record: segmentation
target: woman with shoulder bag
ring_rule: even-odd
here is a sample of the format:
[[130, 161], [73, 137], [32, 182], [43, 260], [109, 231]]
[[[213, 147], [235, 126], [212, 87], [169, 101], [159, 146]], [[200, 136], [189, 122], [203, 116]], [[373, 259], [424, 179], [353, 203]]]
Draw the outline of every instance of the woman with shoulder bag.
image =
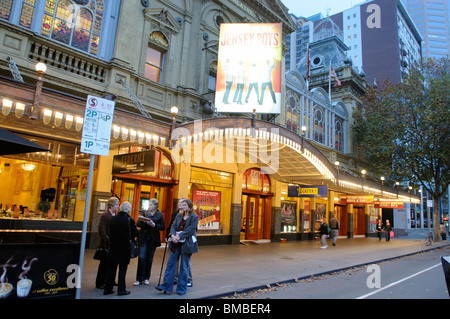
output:
[[143, 283], [148, 285], [151, 271], [154, 254], [157, 247], [161, 246], [160, 231], [164, 231], [165, 225], [162, 213], [158, 209], [158, 200], [154, 198], [150, 200], [148, 210], [143, 213], [143, 215], [138, 218], [137, 227], [140, 227], [138, 241], [140, 248], [140, 253], [139, 255], [135, 286], [137, 286]]
[[113, 216], [110, 221], [110, 251], [107, 258], [108, 266], [106, 277], [106, 282], [104, 291], [104, 295], [112, 294], [113, 292], [114, 279], [116, 275], [117, 267], [119, 267], [118, 282], [118, 295], [126, 295], [130, 293], [126, 288], [125, 281], [126, 277], [127, 267], [130, 261], [130, 239], [134, 239], [139, 235], [133, 219], [129, 215], [131, 208], [131, 204], [128, 202], [124, 202], [120, 207], [119, 211], [116, 216]]
[[181, 213], [177, 215], [175, 220], [172, 225], [171, 230], [170, 243], [169, 245], [170, 253], [165, 271], [163, 283], [159, 286], [155, 287], [157, 290], [171, 293], [173, 289], [176, 261], [181, 254], [180, 269], [176, 291], [180, 295], [186, 294], [187, 290], [188, 277], [190, 261], [192, 254], [198, 252], [198, 246], [196, 233], [198, 225], [199, 217], [194, 213], [192, 201], [186, 199], [180, 206]]

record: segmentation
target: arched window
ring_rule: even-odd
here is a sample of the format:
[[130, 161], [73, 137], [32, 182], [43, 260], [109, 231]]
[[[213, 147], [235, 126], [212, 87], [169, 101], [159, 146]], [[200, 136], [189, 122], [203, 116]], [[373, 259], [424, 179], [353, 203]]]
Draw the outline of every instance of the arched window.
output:
[[291, 92], [287, 95], [286, 100], [286, 128], [298, 134], [299, 134], [299, 103], [298, 96]]
[[101, 27], [103, 18], [103, 0], [47, 0], [41, 30], [41, 34], [52, 39], [86, 52], [96, 55], [98, 51]]
[[316, 106], [314, 109], [314, 120], [313, 118], [314, 124], [314, 131], [313, 140], [317, 142], [323, 144], [325, 143], [325, 120], [324, 113], [321, 107]]
[[335, 147], [334, 147], [337, 151], [344, 152], [344, 133], [343, 120], [340, 118], [336, 118], [335, 123]]

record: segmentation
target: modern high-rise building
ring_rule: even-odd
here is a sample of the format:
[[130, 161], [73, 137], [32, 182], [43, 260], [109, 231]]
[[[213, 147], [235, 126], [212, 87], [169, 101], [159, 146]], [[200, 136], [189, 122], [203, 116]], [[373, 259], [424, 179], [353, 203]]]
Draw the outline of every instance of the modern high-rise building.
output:
[[[421, 60], [421, 46], [422, 38], [413, 21], [400, 0], [372, 0], [356, 5], [349, 9], [326, 18], [332, 19], [342, 32], [344, 44], [349, 48], [347, 54], [352, 64], [360, 73], [364, 73], [369, 84], [386, 79], [394, 83], [400, 82], [412, 66]], [[291, 67], [295, 64], [298, 71], [301, 66], [302, 59], [306, 54], [307, 42], [317, 41], [311, 36], [319, 32], [307, 31], [317, 29], [324, 20], [296, 18], [296, 22], [301, 25], [297, 29], [296, 33], [302, 36], [291, 36], [291, 43], [295, 44], [292, 40], [296, 39], [295, 45], [301, 45], [301, 51], [295, 50], [295, 58], [292, 50], [286, 65]]]
[[449, 57], [450, 49], [450, 0], [401, 0], [415, 24], [423, 39], [422, 48], [422, 53], [424, 57], [436, 58]]

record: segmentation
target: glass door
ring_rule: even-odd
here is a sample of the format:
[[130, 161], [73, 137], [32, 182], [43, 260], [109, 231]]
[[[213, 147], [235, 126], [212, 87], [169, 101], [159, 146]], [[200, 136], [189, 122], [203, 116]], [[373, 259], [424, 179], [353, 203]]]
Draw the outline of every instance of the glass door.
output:
[[243, 211], [243, 216], [241, 228], [242, 232], [245, 233], [245, 240], [257, 240], [263, 238], [263, 227], [264, 205], [264, 199], [257, 195], [242, 195]]

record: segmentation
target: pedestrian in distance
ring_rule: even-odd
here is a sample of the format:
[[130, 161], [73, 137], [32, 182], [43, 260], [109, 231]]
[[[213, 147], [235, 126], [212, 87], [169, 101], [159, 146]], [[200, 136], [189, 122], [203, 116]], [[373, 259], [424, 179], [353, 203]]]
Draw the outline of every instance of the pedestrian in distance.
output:
[[333, 246], [336, 246], [336, 241], [338, 237], [339, 233], [340, 224], [334, 213], [331, 214], [332, 218], [331, 218], [329, 223], [330, 223], [331, 234], [332, 242]]
[[157, 290], [171, 293], [173, 289], [176, 262], [178, 257], [181, 255], [180, 268], [176, 291], [180, 295], [184, 295], [187, 291], [188, 274], [190, 261], [192, 254], [198, 252], [198, 247], [196, 231], [198, 226], [199, 218], [194, 211], [192, 201], [186, 199], [180, 204], [181, 213], [177, 214], [176, 218], [171, 227], [170, 245], [169, 245], [170, 253], [165, 271], [163, 283], [159, 286], [155, 287]]
[[117, 269], [119, 266], [118, 281], [118, 296], [131, 294], [127, 291], [125, 282], [127, 269], [130, 259], [130, 240], [136, 238], [139, 234], [134, 221], [129, 215], [131, 208], [131, 204], [128, 202], [123, 202], [121, 205], [117, 214], [111, 218], [110, 225], [110, 241], [111, 247], [107, 258], [108, 266], [105, 286], [104, 295], [114, 294], [113, 287]]
[[389, 220], [386, 220], [386, 224], [384, 225], [384, 229], [386, 238], [386, 242], [389, 242], [391, 237], [391, 233], [390, 233], [392, 229], [392, 227]]
[[[181, 211], [181, 210], [180, 206], [182, 202], [186, 200], [186, 198], [182, 198], [178, 201], [177, 206], [177, 210], [172, 213], [171, 220], [169, 225], [166, 231], [166, 241], [168, 241], [170, 237], [171, 232], [170, 231], [172, 225], [176, 217]], [[180, 255], [177, 260], [175, 271], [174, 282], [174, 284], [176, 284], [178, 280], [179, 271], [180, 259]], [[189, 270], [187, 287], [192, 287], [193, 283], [191, 267], [191, 265], [189, 262]]]
[[158, 209], [159, 204], [157, 199], [154, 198], [149, 200], [149, 206], [147, 210], [143, 212], [141, 216], [139, 216], [136, 225], [139, 228], [138, 243], [140, 247], [138, 261], [135, 286], [142, 284], [148, 285], [151, 273], [153, 259], [156, 248], [161, 246], [160, 231], [165, 230], [165, 225], [162, 213]]
[[383, 225], [381, 219], [379, 219], [376, 226], [376, 230], [379, 241], [381, 241], [383, 230], [384, 232], [383, 228]]
[[325, 249], [328, 247], [326, 239], [329, 234], [329, 232], [328, 225], [322, 220], [324, 219], [320, 219], [321, 224], [320, 225], [318, 230], [320, 235], [321, 245], [320, 249]]
[[[99, 222], [98, 228], [99, 238], [97, 248], [102, 248], [107, 252], [110, 248], [110, 221], [113, 216], [115, 216], [119, 208], [120, 203], [118, 198], [114, 197], [110, 197], [107, 202], [107, 209], [103, 212]], [[106, 277], [107, 266], [108, 264], [106, 259], [108, 255], [104, 255], [100, 260], [97, 272], [96, 281], [96, 288], [104, 289], [105, 285]]]
[[442, 240], [446, 240], [447, 238], [447, 230], [443, 222], [441, 222], [440, 225], [440, 233]]

